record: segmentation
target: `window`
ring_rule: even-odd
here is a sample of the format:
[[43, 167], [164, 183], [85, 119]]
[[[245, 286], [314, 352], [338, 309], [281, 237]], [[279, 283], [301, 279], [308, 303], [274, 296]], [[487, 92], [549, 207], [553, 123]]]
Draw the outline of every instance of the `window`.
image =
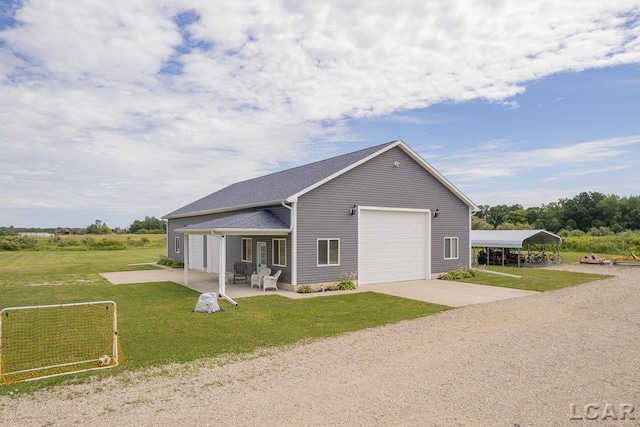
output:
[[175, 253], [180, 253], [181, 245], [181, 238], [179, 237], [175, 237]]
[[317, 266], [335, 265], [339, 265], [340, 261], [339, 254], [339, 239], [318, 239], [317, 244]]
[[252, 239], [250, 238], [242, 238], [242, 261], [247, 262], [252, 262]]
[[444, 243], [445, 243], [444, 254], [444, 259], [458, 259], [458, 237], [446, 237]]
[[286, 266], [286, 239], [273, 239], [272, 244], [272, 264], [276, 266]]

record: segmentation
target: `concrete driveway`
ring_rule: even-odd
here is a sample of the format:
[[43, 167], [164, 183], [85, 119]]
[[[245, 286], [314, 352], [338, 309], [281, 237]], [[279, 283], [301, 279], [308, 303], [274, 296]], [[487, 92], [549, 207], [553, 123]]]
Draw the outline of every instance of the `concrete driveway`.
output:
[[[277, 292], [280, 296], [296, 299], [337, 295], [343, 293], [366, 292], [371, 291], [406, 298], [455, 307], [478, 304], [536, 294], [537, 292], [443, 280], [414, 280], [361, 286], [352, 291], [334, 291], [330, 292], [302, 294], [284, 291]], [[149, 283], [154, 282], [171, 281], [188, 287], [202, 293], [218, 291], [218, 282], [217, 274], [189, 270], [189, 285], [184, 285], [184, 273], [182, 269], [161, 268], [156, 270], [99, 273], [103, 277], [114, 284]], [[227, 294], [232, 298], [238, 298], [262, 295], [276, 291], [269, 291], [265, 292], [251, 287], [247, 284], [227, 284]]]

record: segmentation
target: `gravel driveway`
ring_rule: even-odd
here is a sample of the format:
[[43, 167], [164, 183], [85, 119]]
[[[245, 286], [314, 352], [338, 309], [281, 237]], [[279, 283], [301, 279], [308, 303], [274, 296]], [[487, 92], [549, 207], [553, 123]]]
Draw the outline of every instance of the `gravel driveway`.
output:
[[596, 425], [605, 416], [609, 425], [639, 425], [640, 413], [640, 267], [563, 266], [557, 268], [612, 273], [617, 277], [558, 291], [456, 309], [423, 318], [258, 354], [230, 361], [215, 360], [121, 375], [84, 385], [70, 386], [18, 397], [0, 396], [0, 425], [31, 425], [197, 426], [206, 425], [436, 425], [525, 426]]

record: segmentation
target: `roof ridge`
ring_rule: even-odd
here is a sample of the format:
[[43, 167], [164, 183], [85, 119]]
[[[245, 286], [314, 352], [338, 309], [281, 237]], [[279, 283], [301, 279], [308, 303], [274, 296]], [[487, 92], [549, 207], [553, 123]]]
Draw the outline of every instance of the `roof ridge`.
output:
[[304, 168], [324, 162], [334, 161], [339, 158], [354, 155], [363, 151], [377, 151], [384, 147], [400, 141], [401, 140], [395, 140], [388, 142], [374, 146], [363, 148], [362, 149], [342, 154], [308, 163], [303, 164], [278, 171], [272, 172], [265, 175], [262, 175], [251, 178], [233, 183], [229, 185], [232, 186], [239, 184], [243, 184], [255, 180], [260, 179], [279, 174], [295, 170], [300, 168]]

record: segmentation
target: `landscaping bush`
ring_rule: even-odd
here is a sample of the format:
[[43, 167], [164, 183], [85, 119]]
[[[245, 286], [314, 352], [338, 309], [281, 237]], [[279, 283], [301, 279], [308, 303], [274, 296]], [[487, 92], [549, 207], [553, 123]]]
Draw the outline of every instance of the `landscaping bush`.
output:
[[297, 292], [300, 293], [314, 293], [318, 291], [313, 287], [314, 286], [309, 285], [300, 285], [298, 288]]
[[158, 264], [165, 265], [174, 268], [184, 268], [184, 263], [181, 261], [171, 258], [166, 257], [162, 257], [158, 262]]
[[460, 268], [462, 269], [453, 270], [441, 275], [438, 279], [447, 280], [456, 280], [472, 278], [477, 276], [476, 272], [470, 269], [464, 268]]
[[355, 285], [352, 279], [344, 279], [338, 283], [337, 284], [337, 290], [351, 290], [355, 289]]
[[340, 281], [336, 285], [338, 290], [352, 290], [356, 288], [354, 281], [357, 273], [355, 272], [344, 272], [339, 275]]

